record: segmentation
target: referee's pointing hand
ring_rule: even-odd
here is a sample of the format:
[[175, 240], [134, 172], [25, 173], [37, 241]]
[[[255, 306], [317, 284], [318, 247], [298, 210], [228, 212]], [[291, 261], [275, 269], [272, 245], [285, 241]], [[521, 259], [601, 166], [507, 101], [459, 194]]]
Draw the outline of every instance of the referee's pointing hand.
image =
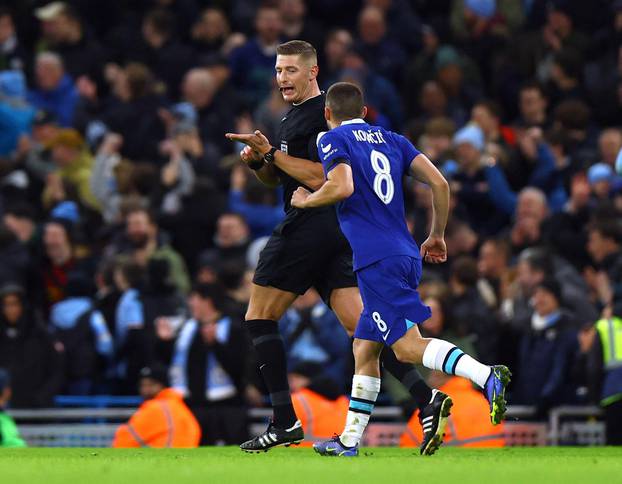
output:
[[264, 155], [270, 151], [271, 145], [269, 141], [261, 131], [257, 130], [253, 133], [246, 134], [230, 133], [225, 133], [227, 138], [233, 141], [239, 141], [247, 145], [252, 149], [260, 154]]

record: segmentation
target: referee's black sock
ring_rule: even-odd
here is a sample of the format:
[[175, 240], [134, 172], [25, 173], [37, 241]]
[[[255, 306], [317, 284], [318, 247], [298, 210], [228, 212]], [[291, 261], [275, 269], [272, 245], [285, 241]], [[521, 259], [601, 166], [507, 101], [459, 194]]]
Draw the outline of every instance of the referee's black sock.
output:
[[284, 345], [278, 330], [278, 322], [270, 320], [250, 320], [245, 322], [246, 327], [250, 334], [259, 358], [260, 370], [270, 394], [273, 409], [275, 426], [279, 428], [289, 428], [296, 422], [297, 418], [293, 406], [291, 398], [287, 375], [287, 366]]
[[419, 409], [422, 410], [428, 405], [432, 398], [432, 391], [426, 383], [414, 365], [399, 362], [391, 348], [385, 347], [381, 354], [381, 362], [384, 368], [405, 386], [415, 401]]

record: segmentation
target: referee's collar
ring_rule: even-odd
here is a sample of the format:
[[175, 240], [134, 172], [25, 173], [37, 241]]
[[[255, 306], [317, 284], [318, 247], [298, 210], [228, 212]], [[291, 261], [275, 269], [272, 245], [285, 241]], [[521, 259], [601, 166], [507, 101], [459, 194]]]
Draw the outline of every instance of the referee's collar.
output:
[[347, 121], [342, 121], [341, 125], [356, 124], [365, 124], [365, 122], [363, 119], [359, 118], [353, 118], [355, 119], [345, 120]]

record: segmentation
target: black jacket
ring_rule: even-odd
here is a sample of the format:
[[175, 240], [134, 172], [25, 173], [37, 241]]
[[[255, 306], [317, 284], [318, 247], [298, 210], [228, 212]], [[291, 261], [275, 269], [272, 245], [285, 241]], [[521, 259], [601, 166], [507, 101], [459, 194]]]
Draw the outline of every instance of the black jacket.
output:
[[44, 328], [32, 316], [24, 316], [16, 326], [11, 326], [4, 320], [0, 318], [0, 367], [7, 368], [11, 375], [13, 393], [11, 403], [14, 408], [39, 408], [53, 406], [54, 397], [60, 390], [62, 383], [62, 376], [63, 356], [54, 345], [50, 336]]

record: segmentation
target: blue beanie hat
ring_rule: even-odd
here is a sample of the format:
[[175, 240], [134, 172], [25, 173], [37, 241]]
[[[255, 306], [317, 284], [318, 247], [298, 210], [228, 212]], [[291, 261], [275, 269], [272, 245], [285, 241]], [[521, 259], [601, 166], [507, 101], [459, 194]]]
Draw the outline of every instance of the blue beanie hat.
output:
[[471, 11], [478, 16], [486, 19], [490, 19], [494, 14], [496, 10], [496, 0], [465, 0], [465, 7]]
[[19, 71], [12, 71], [9, 70], [0, 72], [0, 93], [11, 98], [18, 98], [23, 99], [26, 95], [26, 82], [23, 73]]
[[608, 165], [604, 163], [597, 163], [589, 168], [587, 175], [588, 180], [590, 184], [594, 184], [603, 181], [613, 181], [614, 175], [612, 168]]
[[480, 151], [484, 150], [485, 140], [484, 134], [480, 127], [475, 124], [469, 124], [464, 127], [457, 132], [454, 136], [453, 140], [453, 144], [456, 145], [464, 143], [468, 143]]

